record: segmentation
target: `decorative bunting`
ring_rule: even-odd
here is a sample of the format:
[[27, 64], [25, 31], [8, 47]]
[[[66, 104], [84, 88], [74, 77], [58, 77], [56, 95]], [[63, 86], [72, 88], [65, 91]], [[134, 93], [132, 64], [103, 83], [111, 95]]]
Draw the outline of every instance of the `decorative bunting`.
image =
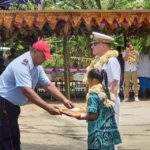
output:
[[4, 27], [9, 28], [7, 29], [11, 28], [13, 17], [14, 16], [11, 16], [10, 14], [4, 17], [4, 22], [3, 23]]
[[41, 31], [43, 27], [46, 22], [46, 19], [45, 14], [38, 14], [38, 16], [34, 19], [36, 19], [35, 22], [35, 26], [39, 28]]
[[24, 17], [24, 19], [29, 28], [32, 28], [33, 26], [34, 20], [35, 18], [36, 17], [31, 14], [29, 14], [29, 15]]
[[[94, 25], [94, 23], [96, 23], [98, 28], [100, 29], [109, 28], [112, 30], [116, 29], [118, 27], [122, 27], [126, 29], [130, 28], [132, 25], [137, 26], [137, 28], [141, 27], [142, 25], [147, 27], [150, 28], [150, 12], [140, 12], [132, 12], [103, 12], [97, 11], [99, 12], [82, 11], [84, 12], [72, 11], [68, 12], [62, 11], [45, 11], [39, 12], [41, 11], [21, 11], [17, 12], [9, 11], [1, 11], [0, 14], [0, 25], [4, 26], [7, 28], [11, 28], [13, 24], [14, 25], [20, 29], [24, 27], [24, 22], [29, 28], [38, 27], [41, 31], [46, 22], [47, 22], [52, 29], [53, 30], [55, 30], [56, 26], [58, 27], [62, 27], [60, 31], [64, 30], [64, 26], [62, 24], [70, 23], [70, 25], [71, 29], [75, 30], [80, 27], [81, 23], [83, 23], [84, 24], [86, 29], [91, 30]], [[24, 0], [25, 3], [26, 0]], [[60, 26], [58, 25], [61, 24]]]

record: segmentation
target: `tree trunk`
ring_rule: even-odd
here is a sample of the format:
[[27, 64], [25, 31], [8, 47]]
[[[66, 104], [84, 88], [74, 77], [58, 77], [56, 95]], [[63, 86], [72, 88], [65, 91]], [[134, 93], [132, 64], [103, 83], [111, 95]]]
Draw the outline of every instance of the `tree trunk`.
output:
[[70, 98], [70, 52], [68, 48], [68, 38], [67, 33], [64, 33], [63, 49], [64, 57], [64, 70], [65, 84], [65, 95], [69, 100]]

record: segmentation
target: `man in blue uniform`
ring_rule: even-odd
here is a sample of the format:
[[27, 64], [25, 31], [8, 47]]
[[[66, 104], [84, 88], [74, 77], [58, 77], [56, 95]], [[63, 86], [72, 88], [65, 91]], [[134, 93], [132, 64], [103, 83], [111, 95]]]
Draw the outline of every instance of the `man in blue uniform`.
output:
[[71, 101], [70, 101], [57, 89], [55, 85], [51, 83], [51, 82], [46, 75], [41, 65], [45, 60], [46, 59], [51, 59], [50, 48], [48, 44], [46, 42], [42, 41], [37, 41], [37, 42], [33, 44], [32, 49], [28, 52], [27, 52], [13, 60], [7, 67], [0, 77], [0, 150], [20, 150], [20, 134], [18, 122], [18, 118], [20, 113], [20, 106], [25, 104], [29, 101], [30, 101], [35, 104], [42, 108], [52, 115], [60, 115], [61, 113], [58, 107], [54, 105], [47, 104], [44, 100], [35, 93], [34, 90], [38, 82], [38, 84], [39, 84], [52, 95], [57, 99], [63, 102], [64, 105], [69, 108], [73, 108], [74, 107]]

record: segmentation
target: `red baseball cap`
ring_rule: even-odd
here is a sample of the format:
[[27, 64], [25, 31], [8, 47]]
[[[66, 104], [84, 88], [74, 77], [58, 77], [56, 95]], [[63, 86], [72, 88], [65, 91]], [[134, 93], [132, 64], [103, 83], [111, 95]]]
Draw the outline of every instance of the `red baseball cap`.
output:
[[40, 40], [41, 41], [38, 41], [32, 45], [32, 48], [36, 50], [42, 51], [44, 55], [47, 59], [52, 59], [52, 56], [50, 52], [50, 47], [48, 43], [44, 41]]

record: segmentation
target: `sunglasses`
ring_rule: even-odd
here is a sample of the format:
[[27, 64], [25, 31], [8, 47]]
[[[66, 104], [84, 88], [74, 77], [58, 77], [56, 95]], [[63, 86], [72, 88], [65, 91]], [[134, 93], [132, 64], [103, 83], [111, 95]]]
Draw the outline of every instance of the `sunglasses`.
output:
[[91, 46], [97, 46], [95, 45], [100, 44], [100, 42], [93, 42], [92, 41]]

